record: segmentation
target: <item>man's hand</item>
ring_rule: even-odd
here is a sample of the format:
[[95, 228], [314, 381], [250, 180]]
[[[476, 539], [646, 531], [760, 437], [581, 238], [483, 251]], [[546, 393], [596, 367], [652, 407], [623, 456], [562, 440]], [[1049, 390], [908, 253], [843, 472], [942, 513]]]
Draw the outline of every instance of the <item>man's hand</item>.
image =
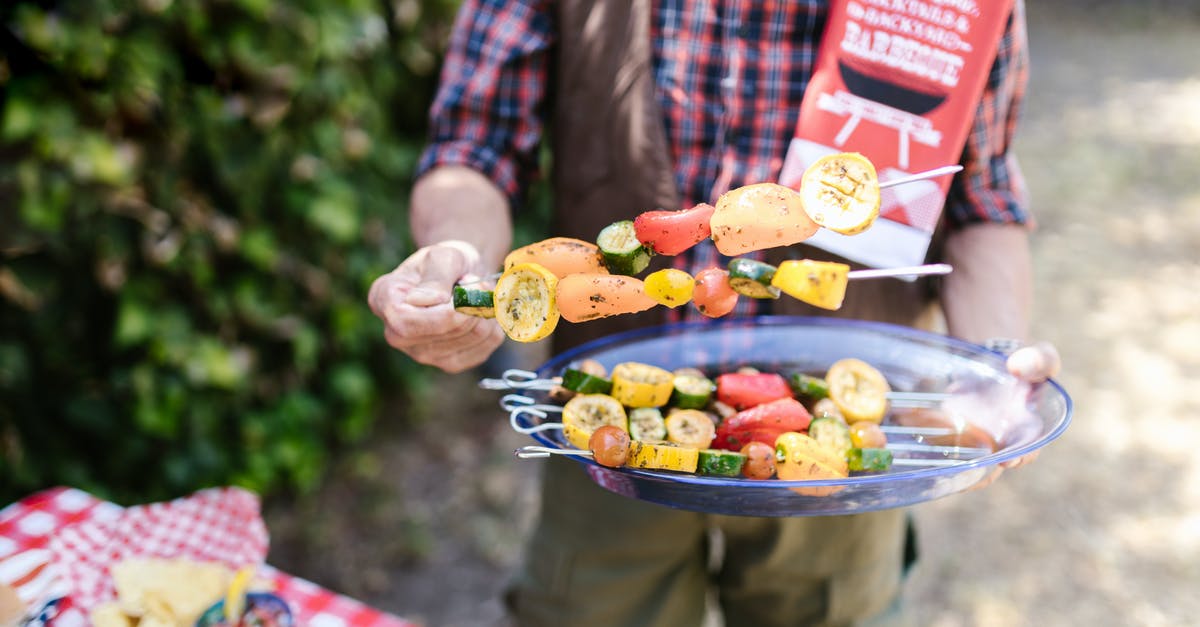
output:
[[479, 254], [473, 246], [462, 241], [449, 240], [421, 248], [391, 272], [379, 278], [372, 284], [368, 298], [371, 309], [384, 323], [384, 335], [387, 342], [420, 363], [435, 366], [449, 373], [458, 373], [482, 364], [503, 342], [505, 337], [495, 320], [464, 315], [455, 311], [452, 304], [452, 287], [461, 278], [482, 272]]
[[[1056, 348], [1048, 342], [1040, 342], [1019, 348], [1011, 353], [1006, 360], [1007, 369], [1021, 382], [1022, 393], [1013, 399], [1023, 406], [1024, 400], [1028, 393], [1028, 387], [1041, 383], [1057, 375], [1061, 368], [1061, 359]], [[1006, 469], [1016, 468], [1035, 461], [1038, 456], [1038, 451], [999, 464], [985, 477], [970, 488], [981, 489], [994, 483]], [[1004, 403], [992, 403], [993, 408], [999, 408], [1002, 412]]]
[[1007, 370], [1017, 378], [1030, 383], [1039, 383], [1056, 376], [1061, 368], [1061, 359], [1057, 350], [1053, 345], [1047, 342], [1040, 342], [1019, 348], [1010, 354], [1006, 360]]

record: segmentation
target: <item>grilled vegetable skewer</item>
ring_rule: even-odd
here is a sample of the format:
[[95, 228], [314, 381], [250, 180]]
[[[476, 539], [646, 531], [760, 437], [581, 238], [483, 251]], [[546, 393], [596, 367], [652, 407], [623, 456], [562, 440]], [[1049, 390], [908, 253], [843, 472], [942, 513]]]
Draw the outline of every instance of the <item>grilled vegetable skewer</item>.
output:
[[719, 198], [715, 207], [702, 203], [684, 211], [646, 211], [636, 219], [617, 221], [601, 230], [595, 244], [568, 237], [554, 237], [513, 250], [506, 258], [495, 289], [488, 289], [480, 282], [465, 282], [453, 287], [453, 307], [462, 314], [496, 318], [508, 337], [521, 342], [534, 342], [551, 334], [561, 317], [573, 322], [643, 311], [660, 304], [674, 308], [690, 300], [703, 315], [715, 318], [731, 313], [740, 296], [774, 299], [785, 293], [804, 302], [829, 310], [840, 308], [850, 279], [949, 272], [948, 266], [852, 271], [844, 264], [806, 260], [785, 262], [778, 268], [751, 259], [733, 259], [728, 269], [710, 268], [693, 277], [677, 269], [654, 272], [645, 282], [634, 277], [648, 267], [652, 254], [680, 254], [709, 236], [722, 254], [733, 255], [801, 242], [823, 227], [846, 235], [865, 231], [879, 215], [880, 189], [958, 171], [961, 166], [947, 166], [880, 184], [872, 163], [859, 153], [838, 153], [820, 158], [805, 171], [799, 192], [775, 183], [758, 183], [730, 190]]

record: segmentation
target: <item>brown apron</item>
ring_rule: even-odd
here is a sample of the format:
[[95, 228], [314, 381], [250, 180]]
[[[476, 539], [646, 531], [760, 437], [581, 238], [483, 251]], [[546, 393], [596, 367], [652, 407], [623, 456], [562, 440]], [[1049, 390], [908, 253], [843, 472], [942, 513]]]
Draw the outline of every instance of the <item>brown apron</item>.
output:
[[[706, 533], [722, 533], [730, 551], [717, 579], [727, 624], [775, 625], [811, 618], [813, 624], [836, 624], [876, 612], [896, 596], [904, 556], [906, 515], [903, 509], [824, 519], [770, 519], [711, 516], [661, 507], [621, 497], [595, 486], [572, 460], [550, 460], [544, 468], [541, 516], [530, 543], [528, 560], [507, 597], [515, 619], [521, 625], [699, 625], [709, 576], [705, 563]], [[550, 134], [553, 140], [555, 211], [552, 233], [592, 241], [607, 224], [654, 208], [680, 209], [680, 204], [652, 76], [648, 0], [565, 0], [558, 5], [559, 44], [553, 74], [556, 87]], [[916, 325], [927, 312], [933, 295], [929, 283], [881, 279], [854, 285], [839, 312], [820, 311], [788, 298], [770, 302], [773, 314], [835, 316]], [[557, 353], [591, 339], [664, 322], [665, 307], [646, 312], [575, 324], [563, 322], [554, 331], [552, 348]], [[804, 246], [769, 252], [766, 261], [776, 264], [784, 258], [831, 259], [831, 254]], [[667, 259], [656, 257], [654, 267], [665, 267]]]

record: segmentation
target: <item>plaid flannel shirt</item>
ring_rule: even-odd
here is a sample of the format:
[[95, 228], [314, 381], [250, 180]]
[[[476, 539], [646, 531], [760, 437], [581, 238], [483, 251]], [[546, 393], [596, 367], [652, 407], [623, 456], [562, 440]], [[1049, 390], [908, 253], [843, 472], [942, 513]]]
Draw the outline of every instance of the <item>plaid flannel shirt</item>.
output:
[[[819, 0], [767, 3], [750, 0], [670, 0], [654, 3], [651, 25], [654, 76], [683, 207], [714, 200], [726, 190], [753, 183], [777, 180], [814, 63], [827, 12], [827, 2]], [[556, 38], [552, 0], [464, 0], [446, 55], [441, 85], [431, 108], [431, 140], [419, 163], [418, 174], [438, 165], [466, 165], [486, 174], [516, 205], [535, 174], [548, 95], [548, 64]], [[1003, 36], [962, 155], [963, 172], [952, 182], [945, 210], [950, 228], [981, 222], [1032, 224], [1019, 169], [1009, 150], [1029, 73], [1022, 0], [1018, 0], [1014, 18]], [[695, 271], [722, 262], [712, 245], [701, 245], [676, 260], [676, 266]], [[754, 313], [754, 299], [740, 299], [738, 314]]]

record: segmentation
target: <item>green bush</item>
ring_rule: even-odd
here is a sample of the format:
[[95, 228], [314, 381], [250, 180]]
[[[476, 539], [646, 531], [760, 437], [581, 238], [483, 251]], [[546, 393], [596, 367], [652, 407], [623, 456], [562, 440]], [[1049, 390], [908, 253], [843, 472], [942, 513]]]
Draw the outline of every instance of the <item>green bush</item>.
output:
[[284, 488], [309, 489], [318, 482], [332, 447], [362, 440], [384, 395], [402, 392], [425, 372], [387, 347], [364, 299], [370, 282], [412, 250], [405, 229], [405, 206], [444, 37], [457, 3], [451, 0], [208, 0], [5, 2], [0, 14], [0, 503], [47, 485], [69, 484], [124, 501], [171, 497], [205, 485], [233, 483], [264, 492]]

